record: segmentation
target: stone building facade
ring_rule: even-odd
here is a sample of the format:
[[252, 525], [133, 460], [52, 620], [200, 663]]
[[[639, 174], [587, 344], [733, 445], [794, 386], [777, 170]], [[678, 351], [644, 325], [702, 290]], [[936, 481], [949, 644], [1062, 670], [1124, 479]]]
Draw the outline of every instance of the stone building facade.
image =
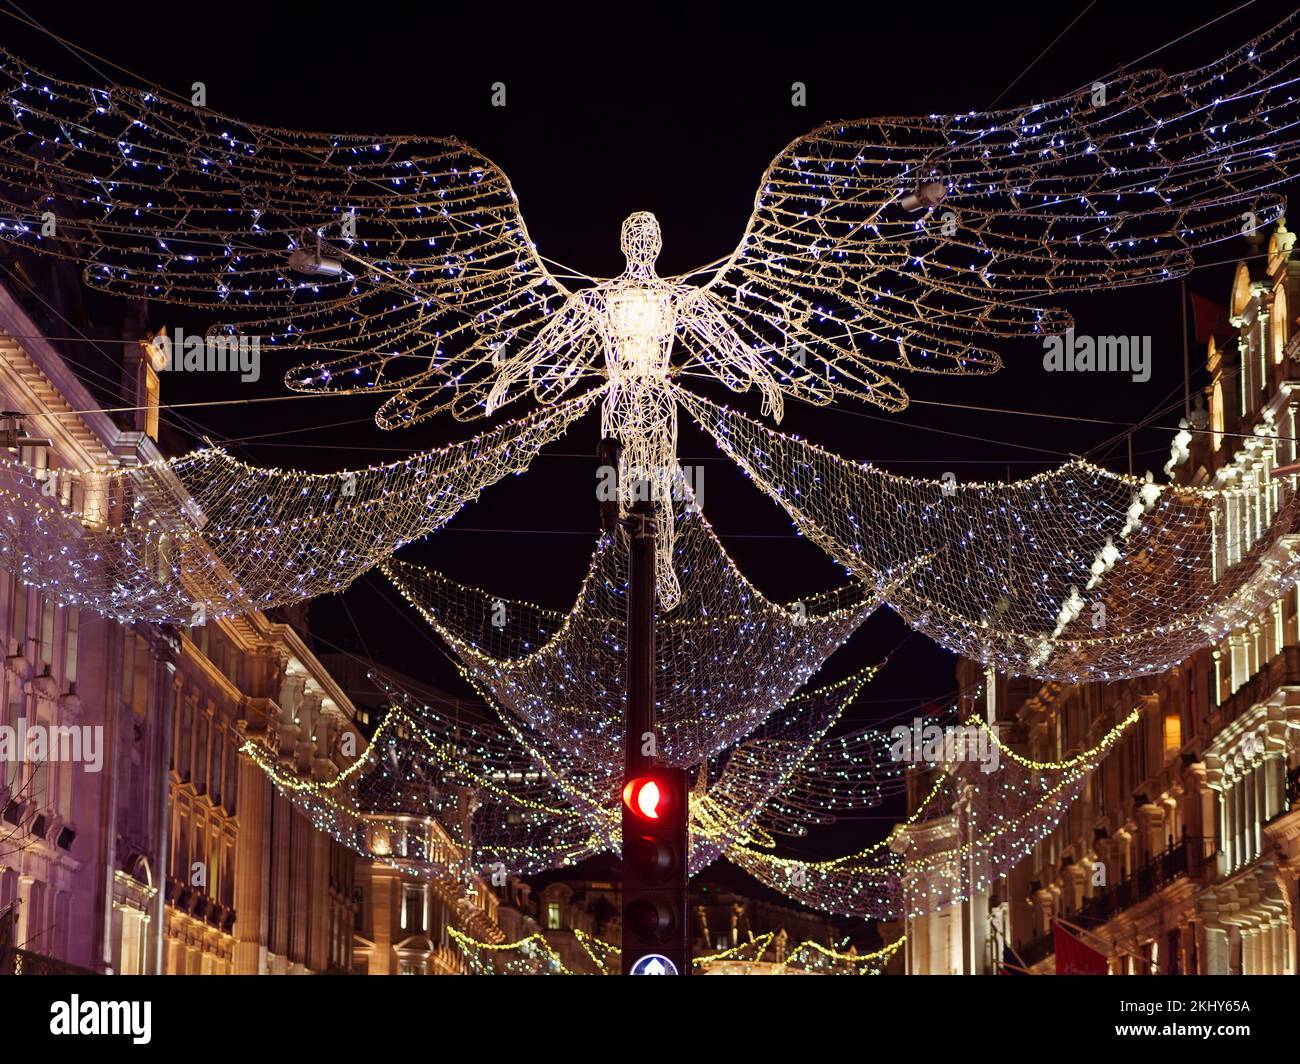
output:
[[[1297, 974], [1300, 862], [1300, 588], [1291, 587], [1250, 623], [1164, 674], [1116, 683], [1073, 686], [995, 675], [970, 661], [958, 664], [964, 701], [980, 709], [1010, 747], [1038, 761], [1057, 760], [1089, 748], [1136, 706], [1141, 718], [1102, 762], [1060, 824], [1009, 874], [950, 909], [906, 921], [909, 973], [982, 973], [1008, 969], [1053, 972], [1053, 921], [1107, 957], [1112, 972], [1126, 974]], [[1297, 463], [1300, 422], [1300, 263], [1292, 259], [1294, 237], [1281, 224], [1262, 253], [1239, 264], [1228, 300], [1225, 331], [1207, 342], [1208, 408], [1195, 410], [1185, 455], [1173, 470], [1180, 482], [1238, 489], [1240, 499], [1227, 528], [1216, 530], [1215, 566], [1222, 573], [1244, 554], [1296, 488], [1295, 476], [1273, 477], [1272, 470]], [[943, 822], [928, 822], [923, 830], [943, 833]], [[1280, 549], [1294, 553], [1300, 546], [1285, 538]]]
[[[0, 727], [30, 733], [33, 726], [67, 740], [44, 756], [0, 759], [0, 942], [51, 964], [107, 973], [291, 973], [351, 970], [355, 858], [296, 812], [238, 747], [248, 738], [267, 742], [300, 771], [324, 780], [341, 768], [340, 737], [351, 725], [352, 705], [296, 630], [259, 612], [185, 629], [119, 622], [64, 603], [6, 573], [0, 577]], [[43, 264], [5, 256], [0, 284], [0, 408], [24, 413], [23, 433], [49, 442], [0, 453], [52, 471], [138, 464], [156, 459], [158, 383], [135, 340], [144, 334], [137, 315], [115, 336], [93, 328], [81, 313], [75, 280], [42, 274]], [[50, 335], [126, 350], [121, 381], [140, 409], [111, 417]], [[60, 505], [88, 509], [74, 489], [61, 489]]]

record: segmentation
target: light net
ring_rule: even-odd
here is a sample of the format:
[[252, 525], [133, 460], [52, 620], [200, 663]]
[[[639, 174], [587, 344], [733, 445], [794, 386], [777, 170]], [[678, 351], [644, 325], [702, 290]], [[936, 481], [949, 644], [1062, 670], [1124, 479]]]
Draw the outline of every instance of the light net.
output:
[[[481, 715], [467, 716], [462, 707], [423, 703], [382, 676], [372, 675], [390, 700], [386, 714], [362, 756], [332, 781], [311, 781], [278, 758], [270, 745], [252, 740], [244, 746], [282, 791], [321, 829], [367, 857], [397, 864], [419, 875], [456, 878], [464, 885], [474, 874], [489, 879], [564, 867], [600, 853], [620, 853], [620, 791], [623, 780], [622, 755], [596, 763], [509, 719], [493, 720], [485, 706]], [[754, 735], [698, 766], [690, 800], [690, 873], [697, 874], [736, 842], [754, 840], [759, 814], [790, 785], [804, 761], [876, 672], [871, 668], [838, 683], [797, 696], [766, 719]]]
[[[735, 845], [726, 852], [729, 860], [767, 885], [812, 908], [871, 919], [894, 919], [940, 911], [990, 888], [1051, 832], [1080, 793], [1089, 775], [1139, 716], [1135, 709], [1093, 748], [1061, 762], [1034, 762], [1012, 752], [977, 716], [966, 723], [965, 735], [984, 736], [983, 740], [951, 742], [935, 751], [937, 762], [913, 760], [908, 763], [912, 771], [934, 770], [936, 778], [913, 813], [886, 838], [851, 855], [824, 861], [797, 860], [751, 845]], [[998, 760], [976, 755], [975, 746], [985, 752], [996, 743]]]
[[[656, 692], [658, 757], [666, 764], [690, 768], [736, 743], [787, 701], [876, 608], [883, 585], [844, 588], [785, 604], [771, 602], [746, 580], [722, 548], [702, 514], [680, 509], [673, 565], [680, 576], [681, 600], [671, 612], [656, 604]], [[456, 583], [439, 574], [396, 559], [382, 567], [404, 596], [448, 643], [478, 687], [520, 723], [549, 738], [558, 747], [598, 764], [622, 759], [625, 685], [628, 550], [623, 535], [602, 536], [574, 605], [568, 612], [551, 611]]]
[[1300, 503], [1292, 490], [1270, 482], [1264, 465], [1232, 489], [1188, 487], [1117, 474], [1080, 460], [1022, 481], [968, 484], [904, 477], [838, 457], [801, 439], [776, 432], [740, 414], [679, 389], [677, 395], [695, 419], [760, 488], [784, 508], [802, 532], [871, 587], [908, 562], [917, 562], [908, 577], [891, 582], [886, 601], [910, 626], [966, 657], [1007, 672], [1079, 683], [1164, 671], [1259, 616], [1300, 574], [1296, 548]]
[[349, 472], [318, 474], [252, 467], [215, 448], [137, 466], [83, 470], [37, 469], [13, 458], [0, 458], [0, 567], [60, 599], [123, 620], [201, 624], [208, 618], [290, 603], [341, 590], [404, 544], [437, 530], [483, 490], [509, 474], [522, 472], [540, 449], [563, 433], [597, 398], [594, 392], [456, 444], [423, 452], [400, 461]]

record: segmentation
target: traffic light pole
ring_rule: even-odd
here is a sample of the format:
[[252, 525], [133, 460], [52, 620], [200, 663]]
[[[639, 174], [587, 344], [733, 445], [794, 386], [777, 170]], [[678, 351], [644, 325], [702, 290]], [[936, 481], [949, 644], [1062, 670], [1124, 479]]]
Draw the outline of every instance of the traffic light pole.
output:
[[[656, 506], [664, 504], [648, 496], [636, 502], [624, 520], [619, 519], [616, 491], [613, 499], [602, 499], [602, 524], [609, 533], [621, 526], [628, 539], [627, 658], [624, 751], [624, 786], [648, 774], [654, 777], [665, 798], [663, 821], [651, 827], [627, 808], [627, 791], [622, 809], [622, 870], [623, 931], [620, 968], [625, 976], [649, 956], [665, 958], [680, 975], [690, 974], [687, 893], [687, 832], [688, 798], [685, 772], [679, 769], [660, 769], [657, 764], [655, 607], [656, 601]], [[618, 442], [607, 439], [600, 444], [599, 457], [606, 470], [618, 468]], [[651, 920], [644, 917], [649, 911], [658, 914]]]
[[642, 751], [656, 748], [647, 744], [657, 742], [656, 722], [655, 631], [654, 627], [656, 538], [655, 502], [637, 501], [628, 517], [629, 557], [627, 619], [627, 679], [624, 748], [625, 774], [630, 779], [654, 764], [654, 757]]

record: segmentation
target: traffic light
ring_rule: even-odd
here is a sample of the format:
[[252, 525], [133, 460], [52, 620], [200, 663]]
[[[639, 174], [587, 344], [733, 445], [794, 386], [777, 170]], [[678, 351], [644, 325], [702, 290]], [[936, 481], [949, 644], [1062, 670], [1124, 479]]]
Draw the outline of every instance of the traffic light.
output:
[[647, 769], [627, 781], [622, 793], [623, 887], [622, 958], [624, 974], [688, 974], [690, 961], [687, 900], [688, 818], [688, 775], [684, 770], [658, 767]]

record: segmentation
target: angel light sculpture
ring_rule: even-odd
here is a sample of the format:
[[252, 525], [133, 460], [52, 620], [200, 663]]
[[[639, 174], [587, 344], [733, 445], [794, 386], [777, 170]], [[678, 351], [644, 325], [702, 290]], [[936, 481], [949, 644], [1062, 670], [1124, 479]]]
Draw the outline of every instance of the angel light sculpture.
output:
[[624, 274], [570, 295], [561, 309], [523, 350], [501, 366], [485, 401], [488, 414], [497, 409], [518, 381], [532, 381], [554, 363], [556, 351], [572, 351], [570, 365], [577, 364], [586, 345], [603, 354], [606, 385], [602, 407], [602, 434], [621, 441], [618, 495], [624, 510], [641, 495], [657, 501], [657, 585], [661, 602], [670, 609], [681, 600], [680, 585], [672, 564], [675, 522], [671, 500], [680, 487], [676, 456], [677, 404], [668, 385], [675, 341], [697, 344], [701, 358], [711, 358], [713, 371], [737, 392], [756, 386], [763, 396], [763, 410], [780, 420], [783, 410], [781, 386], [769, 364], [739, 339], [722, 310], [702, 290], [690, 284], [660, 278], [654, 269], [663, 241], [656, 217], [648, 212], [635, 212], [622, 224], [621, 247], [628, 263]]
[[[1295, 92], [1298, 13], [1208, 66], [1182, 73], [1117, 72], [1056, 100], [1004, 110], [826, 124], [791, 143], [767, 166], [740, 246], [720, 263], [673, 278], [653, 273], [660, 235], [650, 214], [634, 214], [623, 227], [628, 271], [610, 281], [575, 275], [571, 290], [534, 248], [506, 175], [488, 159], [454, 139], [301, 133], [242, 123], [151, 89], [87, 86], [53, 79], [0, 51], [0, 239], [83, 262], [88, 283], [107, 291], [209, 307], [268, 346], [312, 351], [313, 360], [288, 372], [287, 385], [301, 391], [386, 394], [375, 420], [383, 427], [410, 425], [448, 409], [461, 418], [483, 417], [524, 397], [551, 404], [583, 379], [605, 387], [603, 425], [623, 443], [621, 495], [649, 476], [662, 491], [674, 465], [675, 395], [686, 377], [707, 376], [738, 392], [757, 387], [767, 414], [779, 419], [785, 398], [824, 404], [850, 397], [896, 412], [908, 403], [897, 372], [980, 374], [997, 370], [1001, 340], [1063, 333], [1074, 325], [1067, 312], [1026, 302], [1055, 294], [1166, 280], [1188, 272], [1196, 248], [1271, 224], [1283, 209], [1275, 187], [1290, 178], [1300, 147], [1300, 100]], [[669, 567], [671, 529], [663, 525], [658, 588], [666, 606], [678, 593]]]

